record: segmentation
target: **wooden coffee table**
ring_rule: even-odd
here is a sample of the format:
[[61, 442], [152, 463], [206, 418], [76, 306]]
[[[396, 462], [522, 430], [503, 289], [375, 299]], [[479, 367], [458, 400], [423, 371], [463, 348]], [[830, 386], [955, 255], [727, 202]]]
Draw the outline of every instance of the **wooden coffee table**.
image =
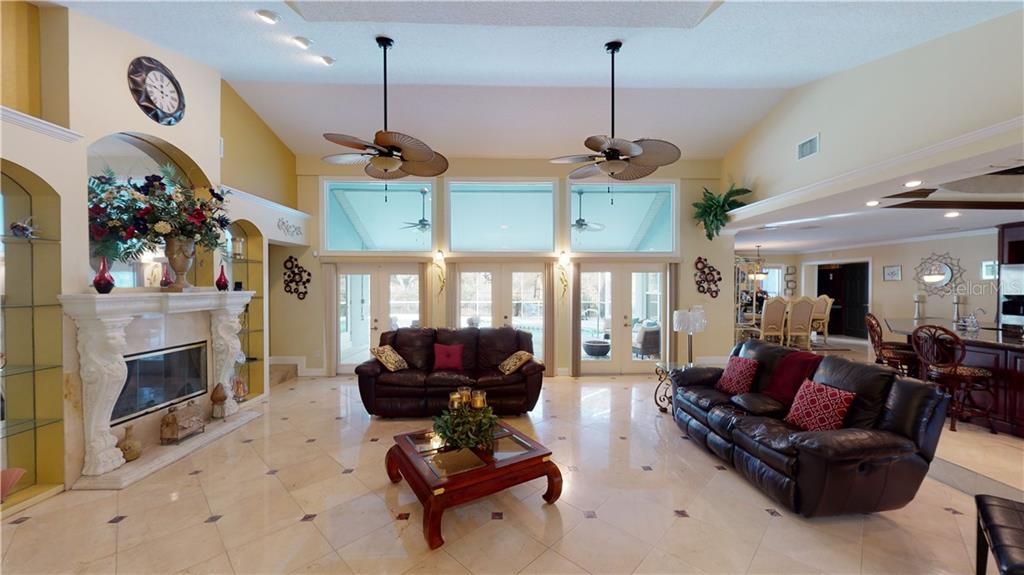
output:
[[404, 477], [424, 507], [423, 528], [429, 547], [434, 549], [444, 544], [441, 534], [441, 519], [445, 509], [487, 496], [513, 486], [546, 476], [548, 480], [548, 487], [542, 498], [549, 504], [554, 503], [561, 495], [562, 479], [559, 469], [551, 460], [551, 451], [503, 421], [499, 421], [493, 453], [481, 450], [450, 450], [442, 448], [440, 440], [430, 429], [393, 436], [396, 444], [387, 451], [385, 464], [390, 481], [397, 483]]

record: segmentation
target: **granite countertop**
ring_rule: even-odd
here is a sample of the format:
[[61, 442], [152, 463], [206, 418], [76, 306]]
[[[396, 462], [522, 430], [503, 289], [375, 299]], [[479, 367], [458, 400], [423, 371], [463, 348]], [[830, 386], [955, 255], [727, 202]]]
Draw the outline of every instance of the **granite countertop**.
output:
[[915, 328], [924, 325], [937, 325], [954, 331], [964, 342], [1004, 349], [1024, 350], [1024, 341], [1019, 337], [1013, 337], [1005, 336], [1003, 331], [993, 324], [989, 323], [981, 323], [979, 332], [971, 333], [963, 331], [957, 331], [953, 321], [947, 318], [924, 318], [920, 319], [902, 318], [886, 318], [885, 322], [890, 331], [895, 334], [910, 335]]

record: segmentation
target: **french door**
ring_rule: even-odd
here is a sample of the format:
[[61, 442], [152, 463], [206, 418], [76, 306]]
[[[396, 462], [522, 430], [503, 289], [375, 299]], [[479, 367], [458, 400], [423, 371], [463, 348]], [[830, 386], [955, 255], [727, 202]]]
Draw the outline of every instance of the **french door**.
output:
[[576, 324], [579, 334], [580, 349], [576, 350], [580, 358], [580, 369], [583, 374], [616, 374], [650, 372], [666, 351], [668, 309], [665, 264], [597, 264], [581, 263], [579, 281], [580, 312]]
[[545, 280], [543, 264], [463, 264], [458, 267], [458, 326], [494, 327], [507, 326], [530, 332], [533, 337], [534, 355], [543, 360], [545, 331]]
[[378, 346], [381, 333], [403, 327], [417, 327], [421, 325], [420, 278], [419, 265], [410, 264], [366, 265], [340, 265], [337, 286], [338, 372], [351, 373], [355, 366], [370, 358], [370, 348]]

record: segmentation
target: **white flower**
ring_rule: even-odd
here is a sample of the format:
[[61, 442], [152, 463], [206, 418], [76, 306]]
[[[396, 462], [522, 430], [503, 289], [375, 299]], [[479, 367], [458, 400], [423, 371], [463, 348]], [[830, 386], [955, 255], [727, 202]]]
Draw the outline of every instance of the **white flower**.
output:
[[156, 223], [153, 227], [154, 231], [162, 235], [168, 234], [172, 231], [172, 227], [167, 221], [161, 221]]
[[180, 202], [184, 201], [184, 195], [178, 192], [175, 192], [172, 196], [173, 201], [178, 202]]
[[115, 196], [114, 192], [110, 191], [104, 193], [102, 197], [103, 197], [104, 202], [108, 203], [108, 204], [112, 202]]
[[147, 198], [145, 195], [138, 192], [133, 191], [132, 194], [133, 199], [134, 199], [139, 202], [143, 203], [147, 203]]

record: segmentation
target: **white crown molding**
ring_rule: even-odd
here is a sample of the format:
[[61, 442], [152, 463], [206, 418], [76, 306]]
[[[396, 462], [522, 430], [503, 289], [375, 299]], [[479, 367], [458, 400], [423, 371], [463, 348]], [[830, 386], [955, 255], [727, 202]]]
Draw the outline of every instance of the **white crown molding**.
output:
[[230, 191], [232, 195], [237, 195], [246, 201], [262, 205], [275, 211], [284, 212], [300, 217], [309, 218], [313, 218], [310, 214], [275, 202], [262, 197], [221, 183], [220, 188]]
[[906, 239], [880, 241], [840, 246], [836, 247], [804, 251], [788, 252], [799, 254], [812, 254], [841, 251], [871, 247], [897, 245], [966, 237], [972, 237], [992, 235], [997, 235], [998, 230], [994, 228], [984, 228], [984, 229], [961, 231], [942, 234], [937, 234]]
[[83, 135], [71, 130], [36, 117], [5, 106], [0, 106], [0, 119], [4, 123], [9, 123], [47, 136], [61, 141], [70, 143], [75, 142], [83, 138]]
[[734, 220], [763, 214], [787, 207], [793, 203], [811, 200], [816, 192], [829, 187], [846, 184], [868, 175], [901, 166], [908, 163], [925, 159], [956, 148], [1009, 132], [1024, 130], [1024, 114], [984, 128], [963, 134], [955, 137], [908, 153], [893, 157], [830, 177], [735, 209], [728, 212]]

